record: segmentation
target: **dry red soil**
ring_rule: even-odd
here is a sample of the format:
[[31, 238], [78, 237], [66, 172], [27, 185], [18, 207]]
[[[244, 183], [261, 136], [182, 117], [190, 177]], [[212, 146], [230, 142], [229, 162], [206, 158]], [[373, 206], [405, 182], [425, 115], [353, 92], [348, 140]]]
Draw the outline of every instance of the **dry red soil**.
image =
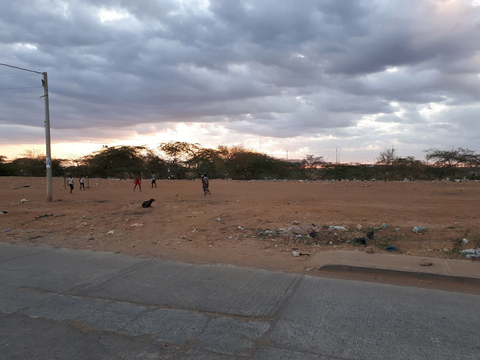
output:
[[[200, 181], [157, 181], [158, 188], [151, 188], [149, 180], [143, 180], [142, 191], [133, 191], [133, 181], [121, 180], [89, 179], [89, 190], [79, 190], [77, 178], [72, 195], [65, 189], [63, 177], [53, 179], [53, 202], [46, 202], [45, 178], [1, 177], [0, 211], [8, 211], [0, 216], [0, 241], [24, 244], [46, 244], [60, 247], [118, 252], [143, 257], [157, 257], [194, 263], [221, 263], [283, 271], [302, 272], [315, 266], [315, 253], [339, 250], [365, 251], [367, 247], [378, 253], [388, 246], [395, 246], [397, 253], [422, 256], [461, 259], [458, 250], [480, 246], [480, 182], [328, 182], [211, 180], [211, 195], [204, 196]], [[376, 232], [372, 240], [367, 238], [367, 246], [354, 242], [372, 230]], [[142, 202], [152, 198], [156, 199], [151, 208], [142, 208]], [[411, 229], [421, 226], [427, 228], [415, 234]], [[294, 257], [292, 251], [310, 255]], [[329, 226], [344, 226], [347, 230], [333, 229]]]

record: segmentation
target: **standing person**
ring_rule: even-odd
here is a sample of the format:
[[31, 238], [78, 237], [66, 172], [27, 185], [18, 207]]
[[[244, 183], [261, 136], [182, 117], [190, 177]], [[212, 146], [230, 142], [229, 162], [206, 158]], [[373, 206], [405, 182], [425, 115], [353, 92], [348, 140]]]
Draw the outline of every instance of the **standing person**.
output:
[[156, 181], [156, 179], [154, 171], [152, 171], [152, 176], [151, 185], [152, 189], [153, 187], [157, 188]]
[[84, 191], [85, 189], [86, 191], [84, 183], [84, 178], [83, 173], [80, 177], [79, 181], [80, 185], [79, 189], [80, 191], [83, 187]]
[[140, 192], [141, 190], [141, 177], [140, 173], [138, 173], [135, 179], [135, 185], [133, 190], [134, 192], [136, 188], [138, 185]]
[[68, 180], [68, 184], [70, 188], [70, 192], [71, 194], [74, 188], [74, 181], [72, 175], [70, 175]]
[[207, 193], [211, 194], [209, 188], [209, 180], [207, 175], [206, 172], [203, 176], [202, 174], [202, 183], [204, 194], [205, 196]]

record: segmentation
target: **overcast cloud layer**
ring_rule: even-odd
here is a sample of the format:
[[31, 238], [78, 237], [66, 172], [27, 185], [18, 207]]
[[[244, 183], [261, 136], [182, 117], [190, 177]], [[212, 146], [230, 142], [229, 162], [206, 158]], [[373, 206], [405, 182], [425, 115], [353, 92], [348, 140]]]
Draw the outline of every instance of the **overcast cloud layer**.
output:
[[[208, 145], [242, 143], [257, 144], [262, 136], [263, 150], [282, 156], [288, 148], [292, 156], [302, 157], [306, 154], [323, 155], [333, 161], [338, 146], [345, 161], [372, 161], [379, 151], [393, 145], [402, 154], [423, 158], [422, 149], [464, 147], [479, 151], [480, 124], [480, 2], [469, 0], [296, 0], [292, 1], [264, 0], [191, 0], [70, 0], [17, 0], [3, 2], [0, 14], [0, 62], [48, 73], [49, 81], [52, 140], [57, 143], [126, 141], [133, 138], [163, 133], [169, 129], [173, 140], [182, 134], [174, 131], [179, 123], [197, 124], [190, 130], [199, 136], [190, 139]], [[0, 142], [2, 146], [43, 142], [43, 91], [39, 75], [0, 66]]]

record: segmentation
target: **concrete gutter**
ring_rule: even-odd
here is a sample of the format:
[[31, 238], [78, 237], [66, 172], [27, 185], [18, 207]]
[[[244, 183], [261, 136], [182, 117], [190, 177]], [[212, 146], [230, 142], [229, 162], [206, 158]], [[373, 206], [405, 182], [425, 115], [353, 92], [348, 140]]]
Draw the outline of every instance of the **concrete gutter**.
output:
[[[480, 261], [444, 259], [392, 254], [369, 254], [362, 251], [330, 251], [315, 254], [310, 262], [321, 271], [336, 272], [343, 272], [347, 271], [352, 272], [394, 274], [419, 278], [439, 278], [464, 282], [480, 284]], [[422, 266], [421, 263], [425, 261], [432, 264], [429, 266]]]

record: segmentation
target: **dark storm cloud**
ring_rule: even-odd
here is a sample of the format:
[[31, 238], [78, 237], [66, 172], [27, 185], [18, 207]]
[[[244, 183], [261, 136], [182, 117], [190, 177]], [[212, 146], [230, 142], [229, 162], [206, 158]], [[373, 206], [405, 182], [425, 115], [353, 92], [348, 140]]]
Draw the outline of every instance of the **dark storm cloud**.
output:
[[[282, 138], [304, 135], [325, 134], [341, 137], [361, 137], [365, 132], [355, 128], [364, 116], [373, 116], [379, 124], [400, 124], [407, 139], [410, 132], [424, 132], [430, 136], [434, 126], [419, 112], [430, 103], [446, 104], [445, 122], [460, 137], [480, 99], [480, 7], [472, 7], [467, 0], [449, 1], [444, 0], [350, 1], [325, 0], [277, 1], [202, 1], [152, 0], [137, 2], [122, 0], [33, 1], [19, 0], [4, 3], [0, 15], [0, 62], [49, 73], [52, 126], [60, 131], [59, 136], [73, 136], [68, 129], [76, 129], [75, 139], [110, 135], [106, 129], [131, 129], [136, 124], [191, 122], [218, 123], [233, 131], [248, 134], [262, 134]], [[0, 90], [0, 141], [5, 143], [18, 136], [19, 131], [6, 135], [4, 124], [42, 127], [43, 102], [40, 89], [21, 91]], [[39, 85], [39, 78], [13, 78], [19, 72], [0, 66], [0, 89]], [[102, 22], [99, 11], [115, 11], [121, 18]], [[94, 136], [84, 129], [98, 129]], [[425, 125], [415, 129], [414, 124]], [[141, 132], [148, 133], [147, 126]]]

